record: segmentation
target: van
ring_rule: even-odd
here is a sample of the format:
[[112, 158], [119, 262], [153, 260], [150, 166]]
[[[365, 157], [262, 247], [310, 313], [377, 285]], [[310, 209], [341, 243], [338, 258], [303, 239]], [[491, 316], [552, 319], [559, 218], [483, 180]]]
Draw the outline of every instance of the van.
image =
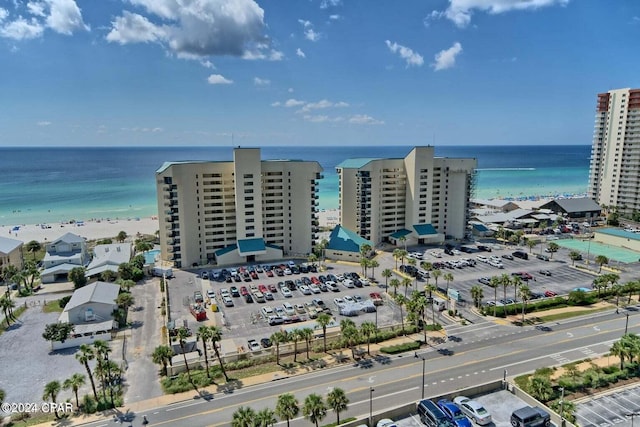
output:
[[512, 254], [513, 256], [521, 259], [528, 260], [528, 255], [526, 252], [522, 251], [514, 251]]
[[535, 407], [527, 406], [514, 411], [511, 416], [511, 425], [514, 427], [548, 427], [551, 423], [549, 414], [545, 411], [537, 406]]
[[448, 418], [436, 404], [430, 400], [426, 399], [418, 402], [417, 407], [417, 411], [422, 423], [430, 427], [456, 427], [456, 425], [450, 420]]
[[446, 308], [446, 301], [440, 298], [434, 297], [433, 300], [433, 304], [435, 309], [439, 311], [444, 311]]

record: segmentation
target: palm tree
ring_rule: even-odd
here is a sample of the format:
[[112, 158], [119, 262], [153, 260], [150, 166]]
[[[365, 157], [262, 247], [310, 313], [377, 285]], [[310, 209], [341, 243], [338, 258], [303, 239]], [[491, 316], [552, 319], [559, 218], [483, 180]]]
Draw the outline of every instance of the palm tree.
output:
[[511, 280], [511, 284], [514, 288], [514, 300], [517, 299], [517, 295], [519, 288], [525, 284], [520, 276], [512, 276], [510, 280]]
[[366, 336], [367, 340], [367, 354], [370, 355], [370, 338], [372, 334], [376, 333], [376, 327], [374, 323], [369, 321], [364, 321], [360, 326], [360, 330], [363, 335]]
[[530, 394], [540, 401], [548, 401], [552, 395], [553, 391], [551, 385], [550, 379], [545, 376], [539, 376], [539, 375], [532, 378], [529, 386], [530, 388]]
[[212, 344], [215, 354], [220, 366], [220, 368], [226, 381], [228, 382], [229, 378], [226, 372], [223, 361], [220, 354], [218, 347], [218, 343], [222, 340], [222, 331], [219, 327], [215, 326], [210, 326], [211, 334], [211, 338]]
[[531, 254], [533, 249], [537, 244], [538, 246], [539, 241], [535, 240], [529, 239], [526, 243], [530, 250], [530, 252]]
[[484, 296], [482, 287], [478, 285], [473, 285], [470, 291], [472, 298], [476, 307], [479, 308], [482, 300]]
[[405, 335], [404, 322], [403, 306], [407, 303], [407, 298], [402, 295], [395, 295], [395, 297], [394, 298], [400, 309], [401, 322], [401, 326], [403, 335]]
[[601, 291], [606, 290], [606, 289], [608, 285], [608, 278], [605, 276], [599, 276], [594, 279], [593, 284], [593, 288], [597, 289], [597, 293], [598, 297], [600, 297]]
[[317, 318], [316, 320], [317, 324], [321, 326], [322, 327], [323, 335], [323, 352], [327, 352], [326, 343], [326, 331], [327, 327], [331, 321], [332, 317], [326, 313], [320, 313]]
[[[59, 393], [61, 389], [61, 384], [55, 380], [50, 382], [45, 385], [42, 400], [46, 401], [50, 399], [52, 403], [56, 404], [56, 400]], [[60, 418], [56, 409], [55, 414], [56, 419]]]
[[560, 247], [557, 243], [553, 242], [549, 242], [551, 243], [548, 243], [547, 248], [550, 254], [551, 254], [551, 258], [553, 258], [553, 254], [557, 252]]
[[367, 269], [370, 264], [370, 260], [367, 258], [361, 257], [359, 263], [361, 267], [361, 273], [365, 278], [367, 274]]
[[356, 326], [354, 322], [349, 319], [345, 319], [340, 322], [341, 333], [342, 337], [346, 340], [348, 345], [351, 350], [352, 358], [355, 359], [354, 346], [359, 334]]
[[264, 408], [255, 414], [255, 420], [254, 425], [257, 427], [269, 427], [274, 425], [277, 423], [277, 419], [275, 417], [275, 413], [272, 409], [268, 408]]
[[449, 289], [450, 281], [451, 283], [454, 279], [454, 276], [449, 272], [448, 272], [444, 274], [443, 277], [447, 284], [446, 289], [447, 308], [448, 310], [449, 308], [449, 299], [450, 301], [449, 294]]
[[123, 243], [126, 239], [128, 236], [126, 232], [124, 231], [120, 231], [116, 237], [116, 240], [121, 243]]
[[412, 283], [412, 280], [408, 278], [403, 278], [402, 281], [402, 285], [403, 285], [405, 290], [404, 294], [405, 298], [407, 298], [408, 288]]
[[340, 425], [340, 412], [347, 410], [349, 401], [343, 389], [335, 387], [327, 395], [327, 404], [333, 409], [336, 414], [337, 420], [336, 425]]
[[433, 294], [437, 289], [434, 285], [428, 284], [425, 287], [425, 292], [428, 292], [428, 301], [430, 301], [432, 314], [432, 322], [434, 326], [435, 324], [435, 308], [433, 302]]
[[256, 414], [254, 410], [249, 407], [240, 406], [233, 414], [232, 421], [231, 423], [232, 427], [255, 427], [255, 422]]
[[375, 281], [375, 268], [379, 267], [379, 263], [377, 260], [373, 259], [369, 261], [369, 266], [371, 269], [371, 276]]
[[62, 387], [66, 390], [67, 389], [71, 389], [75, 396], [76, 404], [76, 408], [79, 409], [80, 407], [79, 403], [78, 392], [79, 388], [85, 384], [85, 376], [79, 373], [75, 373], [69, 378], [65, 380]]
[[7, 326], [11, 326], [11, 321], [15, 320], [15, 317], [13, 315], [13, 308], [15, 308], [15, 304], [13, 300], [12, 301], [8, 293], [0, 299], [0, 307], [4, 311], [5, 319]]
[[117, 275], [114, 271], [110, 270], [104, 270], [100, 275], [101, 280], [105, 282], [111, 282], [116, 279]]
[[90, 346], [86, 344], [82, 344], [79, 348], [80, 352], [75, 355], [76, 359], [82, 364], [83, 364], [87, 372], [90, 381], [94, 396], [95, 400], [98, 401], [98, 398], [94, 379], [91, 370], [89, 366], [89, 362], [95, 358], [95, 354], [94, 349]]
[[203, 325], [198, 328], [197, 337], [202, 340], [203, 349], [204, 353], [206, 373], [208, 378], [211, 379], [211, 374], [210, 374], [208, 357], [207, 346], [208, 341], [211, 340], [213, 334], [209, 326]]
[[111, 348], [109, 346], [105, 341], [101, 340], [96, 340], [93, 344], [95, 350], [96, 358], [97, 362], [96, 371], [101, 378], [102, 389], [103, 393], [103, 397], [105, 402], [107, 401], [106, 395], [107, 375], [107, 369], [105, 369], [105, 363], [108, 358], [108, 354], [111, 352]]
[[320, 421], [325, 418], [327, 412], [327, 408], [321, 396], [312, 392], [305, 400], [303, 407], [303, 413], [304, 417], [308, 419], [318, 427]]
[[531, 293], [530, 289], [527, 285], [523, 285], [519, 287], [519, 291], [520, 297], [522, 300], [522, 324], [524, 325], [525, 321], [526, 305], [529, 300], [531, 297]]
[[598, 273], [600, 273], [602, 269], [602, 266], [609, 263], [609, 259], [605, 256], [603, 255], [599, 255], [594, 259], [595, 263], [599, 265], [599, 268]]
[[135, 245], [135, 247], [136, 251], [141, 252], [147, 252], [152, 249], [153, 249], [153, 244], [147, 241], [143, 240], [136, 240]]
[[398, 248], [396, 248], [395, 250], [394, 248], [392, 255], [395, 261], [395, 268], [397, 271], [398, 267], [398, 261], [402, 256], [401, 252], [402, 250]]
[[[281, 346], [279, 345], [288, 341], [288, 336], [286, 332], [280, 331], [276, 331], [271, 335], [270, 339], [275, 346], [276, 348], [276, 364], [280, 366], [279, 360], [280, 356], [279, 347]], [[319, 314], [318, 319], [321, 318]]]
[[393, 288], [394, 288], [394, 296], [397, 295], [397, 289], [400, 285], [400, 281], [396, 278], [394, 278], [390, 280], [389, 285], [390, 286]]
[[153, 363], [162, 365], [162, 375], [167, 376], [167, 367], [170, 362], [172, 357], [174, 356], [174, 352], [171, 347], [164, 345], [160, 345], [155, 348], [152, 354], [152, 359]]
[[580, 260], [582, 257], [581, 253], [575, 250], [573, 250], [569, 253], [569, 257], [572, 261], [572, 265], [575, 265], [575, 261], [578, 260]]
[[433, 277], [436, 288], [437, 288], [438, 284], [438, 280], [443, 274], [443, 272], [439, 269], [432, 270], [430, 274], [432, 278]]
[[288, 333], [289, 340], [294, 342], [294, 358], [293, 362], [296, 364], [297, 360], [298, 340], [301, 339], [300, 329], [295, 329]]
[[309, 351], [310, 343], [313, 338], [314, 333], [312, 328], [306, 327], [301, 329], [300, 330], [300, 337], [305, 341], [306, 345], [306, 354], [308, 360], [309, 358]]
[[307, 258], [307, 262], [311, 264], [315, 264], [318, 260], [318, 258], [316, 254], [312, 253], [311, 252]]
[[287, 427], [290, 425], [290, 420], [297, 416], [299, 412], [299, 403], [293, 394], [289, 393], [285, 393], [278, 396], [278, 398], [275, 410], [276, 415], [282, 420], [286, 420], [287, 424]]
[[38, 241], [34, 240], [30, 240], [25, 246], [26, 250], [31, 253], [32, 253], [33, 258], [35, 261], [35, 253], [41, 250], [42, 248], [41, 244]]
[[385, 277], [385, 288], [388, 288], [388, 279], [393, 276], [392, 270], [391, 270], [387, 268], [386, 270], [385, 268], [381, 274], [384, 279]]
[[177, 331], [177, 335], [179, 340], [179, 343], [183, 357], [187, 374], [190, 382], [195, 387], [192, 379], [190, 370], [186, 356], [186, 340], [189, 335], [188, 329], [184, 327], [180, 327]]
[[[424, 325], [425, 321], [425, 310], [428, 303], [426, 298], [418, 291], [414, 291], [411, 296], [410, 304], [410, 308], [414, 313], [417, 318], [422, 321], [423, 327], [422, 327], [424, 338], [424, 343], [427, 344], [427, 329]], [[416, 321], [417, 326], [417, 330], [419, 330], [418, 326], [418, 322]]]
[[406, 244], [407, 240], [406, 236], [402, 236], [398, 239], [402, 244], [403, 242], [404, 248], [405, 253], [407, 249]]
[[497, 290], [501, 283], [501, 279], [497, 276], [493, 276], [490, 280], [488, 286], [494, 289], [494, 317], [496, 316], [497, 312]]

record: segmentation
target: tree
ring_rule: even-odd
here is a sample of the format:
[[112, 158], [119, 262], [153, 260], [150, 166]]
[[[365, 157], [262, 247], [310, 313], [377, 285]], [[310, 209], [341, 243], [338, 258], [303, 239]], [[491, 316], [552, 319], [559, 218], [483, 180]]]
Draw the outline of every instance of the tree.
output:
[[530, 289], [527, 285], [523, 285], [519, 287], [519, 291], [520, 297], [522, 300], [522, 324], [524, 325], [525, 321], [526, 305], [528, 301], [529, 301], [531, 297], [531, 293]]
[[10, 298], [10, 294], [8, 293], [1, 298], [0, 299], [0, 308], [2, 308], [7, 326], [10, 326], [12, 321], [17, 320], [13, 314], [13, 308], [15, 308], [15, 302]]
[[404, 247], [404, 251], [406, 252], [407, 251], [407, 247], [406, 244], [407, 240], [406, 236], [400, 236], [398, 240], [399, 240], [399, 242], [403, 243]]
[[402, 295], [395, 295], [394, 298], [395, 301], [398, 305], [400, 309], [401, 325], [403, 335], [405, 335], [404, 322], [403, 305], [404, 307], [407, 301], [407, 298]]
[[355, 359], [355, 355], [353, 347], [358, 337], [358, 330], [355, 324], [351, 319], [345, 319], [340, 322], [341, 333], [342, 337], [346, 340], [347, 344], [351, 350], [352, 358]]
[[126, 239], [128, 236], [126, 232], [125, 231], [121, 231], [117, 234], [116, 239], [117, 241], [121, 243], [123, 243]]
[[25, 246], [26, 250], [32, 254], [33, 258], [34, 261], [35, 259], [35, 253], [41, 250], [42, 248], [41, 244], [38, 241], [34, 240], [30, 240]]
[[509, 280], [511, 280], [511, 284], [514, 288], [514, 301], [515, 299], [516, 301], [519, 290], [524, 284], [523, 279], [519, 276], [514, 276]]
[[192, 379], [190, 370], [186, 356], [186, 340], [189, 335], [188, 329], [184, 327], [180, 327], [177, 331], [178, 339], [179, 339], [179, 343], [183, 357], [188, 378], [191, 383], [195, 386]]
[[403, 256], [401, 252], [403, 251], [397, 247], [395, 250], [394, 248], [392, 255], [395, 261], [395, 268], [397, 271], [398, 267], [398, 260]]
[[[25, 284], [30, 291], [33, 290], [34, 284], [36, 280], [40, 278], [40, 270], [35, 261], [33, 260], [25, 260], [23, 268], [22, 273], [25, 279]], [[28, 277], [28, 283], [27, 279]]]
[[411, 279], [405, 277], [405, 278], [402, 279], [402, 285], [403, 285], [405, 290], [404, 294], [405, 298], [407, 297], [408, 289], [408, 288], [412, 283]]
[[400, 281], [396, 278], [394, 278], [390, 280], [389, 285], [390, 286], [394, 289], [394, 296], [397, 295], [397, 289], [400, 285]]
[[[43, 394], [42, 399], [44, 401], [51, 400], [55, 405], [56, 403], [57, 397], [61, 389], [61, 384], [55, 380], [50, 382], [45, 385]], [[60, 419], [60, 418], [56, 409], [55, 414], [56, 419]]]
[[232, 427], [255, 427], [256, 425], [255, 421], [256, 415], [255, 411], [249, 407], [240, 406], [233, 414], [231, 423]]
[[624, 370], [624, 360], [628, 354], [628, 350], [622, 341], [623, 340], [618, 340], [613, 343], [610, 349], [610, 353], [611, 355], [619, 357], [620, 361], [620, 370]]
[[313, 253], [312, 253], [308, 255], [307, 260], [308, 263], [314, 264], [318, 261], [318, 257]]
[[115, 280], [117, 276], [117, 275], [114, 271], [110, 270], [104, 270], [100, 275], [101, 280], [105, 282], [111, 282]]
[[537, 375], [532, 378], [529, 386], [530, 390], [530, 394], [537, 399], [541, 401], [547, 401], [551, 398], [553, 391], [549, 377]]
[[340, 423], [340, 413], [348, 409], [349, 400], [346, 395], [343, 389], [335, 387], [327, 394], [327, 403], [329, 407], [333, 409], [336, 414], [337, 420], [336, 424], [339, 425]]
[[115, 303], [120, 307], [126, 312], [129, 308], [130, 307], [135, 304], [135, 300], [131, 293], [127, 292], [121, 292], [116, 298]]
[[305, 341], [306, 345], [306, 354], [308, 360], [309, 358], [309, 353], [310, 343], [313, 338], [314, 333], [312, 328], [306, 327], [301, 329], [300, 330], [300, 337]]
[[202, 340], [203, 349], [205, 360], [205, 365], [207, 377], [211, 380], [211, 376], [210, 374], [208, 357], [207, 346], [208, 341], [210, 340], [213, 334], [209, 326], [201, 325], [198, 329], [197, 333], [197, 337]]
[[71, 336], [75, 328], [74, 325], [68, 322], [57, 322], [55, 323], [47, 324], [43, 333], [42, 336], [45, 340], [55, 342], [53, 341], [64, 342]]
[[575, 261], [582, 259], [582, 257], [581, 253], [575, 250], [571, 250], [569, 254], [569, 257], [572, 261], [572, 265], [575, 265]]
[[226, 381], [228, 382], [229, 380], [224, 364], [219, 351], [218, 344], [222, 338], [222, 331], [219, 327], [215, 326], [210, 326], [211, 334], [211, 339], [213, 348], [221, 370]]
[[450, 301], [449, 294], [449, 289], [450, 281], [451, 283], [454, 279], [454, 276], [449, 272], [448, 272], [444, 274], [443, 277], [447, 284], [446, 289], [447, 308], [448, 310], [449, 308], [449, 299]]
[[286, 420], [287, 424], [287, 427], [290, 425], [290, 420], [297, 416], [300, 410], [298, 401], [293, 394], [289, 393], [285, 393], [278, 396], [278, 398], [275, 410], [276, 415], [282, 420]]
[[275, 417], [275, 413], [272, 409], [268, 408], [264, 408], [255, 414], [255, 427], [267, 427], [272, 426], [277, 423], [277, 419]]
[[478, 285], [473, 285], [470, 291], [472, 298], [474, 302], [474, 306], [478, 308], [479, 308], [482, 300], [484, 296], [482, 287]]
[[385, 277], [385, 289], [389, 288], [388, 287], [388, 280], [393, 274], [391, 270], [387, 268], [388, 269], [384, 269], [381, 274], [384, 279]]
[[167, 369], [169, 362], [170, 364], [171, 358], [175, 355], [171, 347], [164, 345], [160, 345], [155, 348], [152, 354], [152, 359], [153, 363], [162, 365], [162, 375], [166, 376], [168, 373]]
[[319, 313], [316, 319], [316, 323], [322, 328], [323, 334], [323, 352], [327, 352], [326, 343], [326, 334], [327, 326], [331, 323], [332, 319], [332, 317], [326, 313]]
[[[107, 366], [108, 355], [111, 351], [111, 349], [108, 344], [108, 343], [102, 340], [95, 340], [93, 344], [97, 361], [96, 372], [101, 378], [101, 382], [103, 391], [103, 396], [105, 403], [107, 399], [106, 397], [107, 375], [108, 371]], [[111, 387], [109, 387], [111, 393]]]
[[370, 338], [372, 334], [376, 333], [376, 325], [372, 322], [368, 321], [364, 321], [360, 326], [361, 333], [367, 338], [367, 354], [370, 355]]
[[488, 286], [494, 289], [494, 317], [496, 316], [497, 312], [497, 290], [501, 283], [501, 279], [497, 276], [492, 276], [488, 284]]
[[78, 395], [78, 391], [85, 383], [86, 378], [83, 374], [75, 373], [69, 378], [65, 380], [62, 386], [65, 390], [71, 389], [74, 394], [76, 402], [76, 408], [80, 408]]
[[433, 302], [433, 293], [438, 289], [433, 285], [427, 284], [425, 287], [425, 292], [428, 292], [428, 302], [430, 302], [432, 314], [432, 322], [435, 326], [435, 308]]
[[301, 338], [300, 331], [299, 329], [295, 329], [288, 333], [289, 340], [294, 342], [294, 358], [293, 362], [296, 363], [297, 361], [298, 340]]
[[375, 281], [375, 268], [379, 267], [379, 263], [376, 259], [372, 259], [369, 263], [369, 267], [371, 268], [371, 276]]
[[317, 394], [313, 393], [306, 397], [303, 407], [303, 413], [304, 417], [308, 419], [318, 427], [320, 421], [326, 417], [327, 408], [321, 396]]
[[433, 276], [435, 287], [436, 285], [436, 289], [438, 285], [438, 280], [443, 274], [443, 272], [439, 269], [435, 269], [430, 272], [432, 278]]
[[[287, 336], [286, 332], [279, 331], [276, 331], [271, 335], [270, 339], [275, 346], [276, 348], [276, 364], [279, 365], [280, 352], [279, 351], [280, 344], [283, 343], [287, 342]], [[319, 315], [317, 320], [319, 324], [320, 316], [322, 315]], [[326, 344], [326, 340], [325, 338], [325, 342]], [[326, 347], [325, 350], [326, 352]]]
[[602, 266], [609, 263], [609, 259], [605, 256], [603, 255], [599, 255], [594, 259], [595, 263], [599, 265], [599, 268], [598, 273], [600, 273], [602, 269]]
[[[135, 244], [135, 247], [136, 251], [141, 252], [147, 252], [152, 249], [153, 249], [153, 244], [147, 241], [143, 240], [137, 240]], [[126, 235], [125, 238], [126, 240]]]
[[560, 247], [557, 243], [553, 242], [549, 242], [551, 243], [548, 243], [547, 248], [548, 252], [551, 254], [551, 258], [553, 258], [553, 254], [557, 252], [558, 251]]
[[80, 352], [75, 355], [76, 359], [84, 366], [87, 372], [91, 385], [95, 400], [98, 401], [98, 397], [94, 380], [89, 364], [89, 362], [95, 358], [95, 354], [94, 349], [90, 346], [86, 344], [82, 344], [79, 348]]
[[540, 242], [536, 240], [529, 239], [526, 243], [529, 249], [530, 249], [530, 253], [532, 253], [533, 248], [539, 244]]
[[74, 267], [69, 271], [68, 276], [68, 280], [74, 283], [74, 288], [79, 289], [87, 284], [86, 271], [85, 267]]
[[125, 280], [133, 280], [134, 276], [134, 268], [132, 264], [130, 263], [124, 262], [126, 263], [121, 263], [118, 268], [118, 274], [120, 279]]

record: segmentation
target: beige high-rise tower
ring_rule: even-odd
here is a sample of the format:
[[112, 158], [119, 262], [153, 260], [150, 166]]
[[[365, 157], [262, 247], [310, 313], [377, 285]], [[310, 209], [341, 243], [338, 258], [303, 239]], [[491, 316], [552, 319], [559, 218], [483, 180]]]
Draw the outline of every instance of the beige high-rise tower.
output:
[[640, 89], [627, 89], [614, 90], [598, 94], [597, 98], [596, 117], [591, 156], [589, 180], [589, 196], [601, 206], [616, 207], [620, 212], [629, 213], [640, 210]]

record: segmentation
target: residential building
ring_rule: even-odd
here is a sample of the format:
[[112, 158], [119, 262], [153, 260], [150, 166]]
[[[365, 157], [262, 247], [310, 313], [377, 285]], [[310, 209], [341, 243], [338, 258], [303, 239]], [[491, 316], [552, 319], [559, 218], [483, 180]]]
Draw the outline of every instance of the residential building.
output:
[[0, 269], [8, 265], [13, 265], [19, 270], [23, 269], [24, 261], [22, 248], [23, 246], [23, 242], [15, 239], [0, 237]]
[[166, 163], [156, 171], [161, 251], [162, 260], [173, 262], [176, 267], [186, 267], [207, 264], [229, 264], [278, 259], [286, 255], [290, 256], [308, 254], [316, 243], [318, 227], [317, 207], [318, 191], [317, 180], [322, 178], [322, 168], [317, 161], [287, 160], [261, 160], [259, 148], [235, 148], [232, 161], [198, 161]]
[[640, 210], [640, 176], [638, 172], [640, 165], [640, 89], [631, 89], [627, 88], [608, 91], [597, 95], [596, 116], [591, 156], [589, 184], [589, 197], [596, 201], [600, 206], [616, 207], [619, 212], [628, 214]]
[[473, 158], [451, 158], [435, 157], [433, 146], [414, 147], [404, 158], [364, 158], [347, 160], [336, 166], [340, 181], [340, 224], [376, 244], [385, 241], [395, 244], [406, 239], [413, 239], [421, 243], [443, 242], [446, 237], [459, 238], [465, 237], [469, 213], [469, 201], [474, 189], [475, 168], [478, 162]]
[[106, 244], [96, 245], [93, 250], [93, 258], [87, 267], [86, 276], [90, 278], [99, 275], [103, 272], [109, 270], [117, 274], [120, 264], [130, 262], [132, 255], [132, 247], [131, 243], [116, 243], [114, 244]]
[[327, 245], [325, 249], [325, 256], [330, 259], [356, 262], [360, 262], [361, 253], [360, 251], [362, 246], [367, 245], [371, 248], [374, 246], [372, 242], [365, 239], [353, 231], [348, 229], [338, 224], [332, 231]]
[[44, 269], [41, 273], [41, 279], [42, 283], [50, 283], [59, 280], [67, 280], [68, 273], [75, 267], [83, 267], [87, 266], [91, 259], [87, 247], [85, 239], [72, 233], [67, 233], [45, 246], [45, 256], [43, 260], [43, 265]]

